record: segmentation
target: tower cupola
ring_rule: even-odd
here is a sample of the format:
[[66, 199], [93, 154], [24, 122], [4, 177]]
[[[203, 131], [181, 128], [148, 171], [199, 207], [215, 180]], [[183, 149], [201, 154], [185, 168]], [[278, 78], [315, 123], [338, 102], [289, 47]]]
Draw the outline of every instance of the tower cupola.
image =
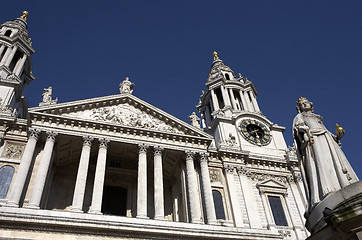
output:
[[28, 34], [27, 23], [28, 12], [24, 11], [22, 16], [11, 21], [6, 22], [0, 26], [0, 108], [1, 114], [14, 114], [18, 117], [25, 117], [27, 110], [27, 102], [23, 95], [26, 87], [34, 78], [32, 74], [32, 67], [30, 55], [35, 52], [33, 48], [31, 39]]
[[213, 52], [214, 60], [211, 67], [206, 84], [207, 90], [201, 94], [201, 98], [198, 105], [196, 106], [201, 115], [203, 128], [208, 127], [206, 128], [212, 127], [215, 119], [219, 119], [230, 120], [242, 112], [261, 113], [256, 99], [257, 92], [252, 82], [245, 78], [239, 73], [238, 77], [234, 74], [233, 70], [220, 59], [217, 52]]

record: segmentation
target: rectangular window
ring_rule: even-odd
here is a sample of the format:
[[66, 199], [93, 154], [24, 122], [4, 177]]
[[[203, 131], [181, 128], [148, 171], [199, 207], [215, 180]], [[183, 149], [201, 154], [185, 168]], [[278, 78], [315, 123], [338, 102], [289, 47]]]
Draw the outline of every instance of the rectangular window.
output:
[[272, 212], [274, 220], [276, 225], [281, 226], [288, 226], [288, 225], [285, 214], [280, 197], [278, 196], [268, 196], [268, 198]]

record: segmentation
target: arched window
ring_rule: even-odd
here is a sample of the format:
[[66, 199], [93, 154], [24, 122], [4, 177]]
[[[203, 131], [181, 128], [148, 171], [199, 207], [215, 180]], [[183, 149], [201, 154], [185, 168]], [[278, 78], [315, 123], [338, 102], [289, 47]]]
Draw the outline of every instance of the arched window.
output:
[[12, 32], [11, 30], [7, 30], [4, 35], [8, 37], [10, 37], [10, 36]]
[[213, 198], [215, 207], [216, 217], [217, 219], [221, 219], [226, 220], [224, 209], [223, 201], [221, 193], [217, 190], [212, 190]]
[[14, 167], [10, 166], [4, 166], [0, 168], [0, 199], [5, 199], [9, 189], [12, 179], [14, 172]]
[[226, 80], [230, 80], [230, 77], [228, 73], [226, 73], [225, 76]]

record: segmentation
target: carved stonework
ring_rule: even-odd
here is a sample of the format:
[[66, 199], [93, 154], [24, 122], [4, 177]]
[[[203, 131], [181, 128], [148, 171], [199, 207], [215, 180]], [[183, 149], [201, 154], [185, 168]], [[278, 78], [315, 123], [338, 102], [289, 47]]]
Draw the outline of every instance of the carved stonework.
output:
[[99, 140], [98, 138], [99, 144], [99, 148], [108, 148], [108, 143], [109, 145], [110, 140], [105, 138], [100, 138]]
[[200, 119], [195, 113], [194, 111], [188, 118], [191, 123], [191, 125], [196, 127], [200, 127]]
[[7, 144], [7, 145], [3, 154], [3, 157], [13, 159], [20, 159], [22, 155], [24, 148], [25, 147], [20, 145], [14, 144]]
[[56, 104], [58, 100], [58, 98], [54, 99], [52, 99], [52, 88], [51, 86], [48, 88], [44, 88], [44, 90], [42, 96], [42, 101], [43, 102], [39, 103], [39, 106], [49, 105]]
[[83, 146], [91, 146], [92, 142], [94, 138], [90, 136], [84, 136], [82, 137], [83, 141]]
[[51, 141], [55, 141], [58, 134], [57, 132], [53, 131], [47, 131], [47, 142], [48, 140]]
[[209, 174], [210, 174], [210, 181], [213, 182], [221, 182], [220, 179], [219, 171], [215, 170], [211, 170]]
[[38, 140], [39, 135], [41, 131], [39, 130], [41, 129], [29, 129], [29, 139], [32, 138], [36, 140]]
[[297, 171], [293, 172], [294, 181], [297, 182], [302, 181], [301, 173], [299, 172], [295, 172]]
[[164, 148], [157, 146], [155, 146], [154, 149], [154, 155], [162, 155], [162, 153], [164, 149]]
[[291, 237], [291, 233], [290, 230], [281, 230], [279, 229], [278, 231], [279, 235], [283, 236], [285, 238], [290, 238]]
[[263, 181], [269, 179], [271, 179], [277, 181], [277, 182], [287, 184], [285, 183], [289, 182], [289, 177], [274, 175], [269, 174], [252, 172], [245, 169], [240, 169], [242, 170], [238, 170], [238, 173], [246, 176], [255, 181]]
[[147, 153], [147, 150], [149, 146], [146, 144], [142, 143], [138, 145], [139, 149], [139, 153]]
[[235, 166], [231, 164], [224, 164], [224, 168], [227, 173], [233, 173]]
[[202, 153], [199, 153], [200, 158], [200, 162], [205, 162], [206, 161], [207, 163], [208, 159], [209, 153], [205, 152], [200, 152]]
[[127, 126], [151, 129], [163, 132], [180, 133], [177, 129], [150, 115], [145, 113], [131, 105], [127, 104], [119, 104], [121, 105], [104, 107], [91, 110], [87, 110], [82, 112], [78, 112], [69, 114], [69, 115], [78, 117], [83, 118], [87, 118], [91, 120], [100, 121], [123, 125]]
[[185, 150], [186, 160], [192, 160], [193, 162], [194, 156], [195, 153], [189, 150], [187, 150], [186, 152]]
[[119, 89], [121, 94], [123, 93], [127, 93], [132, 94], [134, 87], [134, 83], [130, 82], [128, 77], [126, 77], [124, 81], [119, 85]]

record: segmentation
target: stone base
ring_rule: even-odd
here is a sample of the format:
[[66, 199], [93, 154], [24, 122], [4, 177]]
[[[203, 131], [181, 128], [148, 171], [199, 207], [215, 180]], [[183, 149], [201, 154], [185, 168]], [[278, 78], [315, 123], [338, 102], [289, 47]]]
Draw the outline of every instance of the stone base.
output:
[[332, 239], [362, 239], [362, 238], [358, 238], [358, 234], [362, 234], [362, 181], [350, 185], [328, 196], [319, 203], [316, 206], [310, 214], [306, 222], [306, 227], [312, 234], [308, 239], [312, 240], [319, 239], [317, 240]]

